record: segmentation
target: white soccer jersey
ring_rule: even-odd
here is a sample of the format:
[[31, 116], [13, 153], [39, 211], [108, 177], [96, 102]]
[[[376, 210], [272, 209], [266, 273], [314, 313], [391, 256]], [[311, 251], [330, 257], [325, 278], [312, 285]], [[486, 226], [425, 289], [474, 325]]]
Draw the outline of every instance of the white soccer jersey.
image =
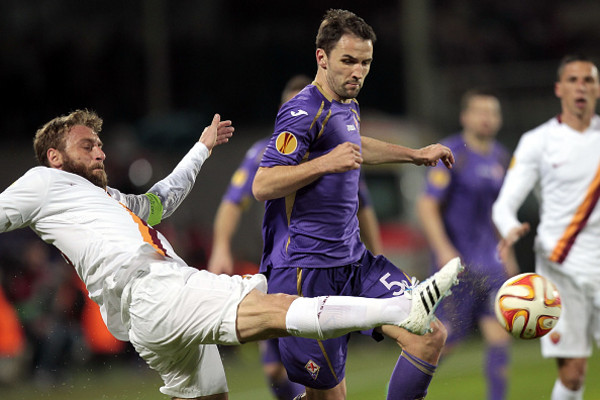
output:
[[530, 191], [535, 187], [535, 192], [540, 202], [540, 223], [537, 230], [536, 249], [542, 257], [561, 265], [568, 272], [573, 273], [582, 278], [600, 279], [600, 206], [596, 206], [600, 193], [600, 117], [596, 115], [592, 119], [590, 126], [585, 132], [578, 132], [555, 118], [524, 134], [520, 140], [501, 190], [493, 208], [493, 219], [502, 236], [506, 236], [510, 230], [518, 225], [517, 212]]
[[126, 195], [110, 187], [106, 191], [78, 175], [53, 168], [33, 167], [0, 195], [0, 233], [28, 226], [38, 234], [44, 241], [57, 247], [74, 267], [86, 286], [92, 299], [99, 304], [104, 320], [111, 332], [120, 340], [128, 340], [126, 327], [121, 322], [120, 309], [121, 293], [130, 276], [146, 268], [149, 262], [157, 259], [166, 258], [185, 265], [162, 235], [145, 222], [149, 219], [159, 222], [161, 217], [170, 215], [180, 204], [192, 188], [197, 174], [209, 154], [208, 149], [202, 143], [197, 143], [170, 174], [151, 188], [148, 195]]

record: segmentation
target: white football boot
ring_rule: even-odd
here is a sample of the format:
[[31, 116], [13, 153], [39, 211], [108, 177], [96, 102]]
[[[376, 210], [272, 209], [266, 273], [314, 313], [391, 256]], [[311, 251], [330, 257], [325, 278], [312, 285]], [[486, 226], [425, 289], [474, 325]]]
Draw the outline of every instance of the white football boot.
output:
[[458, 274], [465, 269], [458, 257], [451, 260], [432, 276], [420, 283], [415, 280], [412, 286], [404, 296], [409, 296], [412, 300], [411, 310], [408, 317], [397, 325], [417, 335], [423, 335], [431, 331], [430, 323], [435, 319], [434, 312], [442, 299], [451, 294], [451, 287], [459, 283]]

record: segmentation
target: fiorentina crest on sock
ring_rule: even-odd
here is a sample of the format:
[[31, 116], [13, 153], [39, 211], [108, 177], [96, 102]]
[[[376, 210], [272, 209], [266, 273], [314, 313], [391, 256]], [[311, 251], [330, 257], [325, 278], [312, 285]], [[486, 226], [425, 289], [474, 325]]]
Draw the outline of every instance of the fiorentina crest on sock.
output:
[[559, 293], [555, 286], [549, 279], [534, 273], [524, 273], [508, 279], [500, 288], [495, 298], [495, 313], [498, 320], [503, 327], [516, 338], [527, 339], [534, 339], [545, 335], [556, 325], [561, 313], [561, 301]]

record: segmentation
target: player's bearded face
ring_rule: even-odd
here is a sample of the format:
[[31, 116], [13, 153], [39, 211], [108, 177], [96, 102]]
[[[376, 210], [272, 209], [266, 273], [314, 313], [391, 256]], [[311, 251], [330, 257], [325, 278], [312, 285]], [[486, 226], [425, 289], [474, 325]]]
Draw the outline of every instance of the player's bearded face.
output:
[[362, 39], [350, 34], [342, 35], [342, 37], [331, 51], [328, 60], [326, 79], [329, 87], [339, 98], [339, 100], [345, 100], [357, 97], [364, 83], [364, 80], [369, 72], [373, 53], [373, 46], [371, 41]]
[[104, 169], [104, 166], [102, 162], [95, 162], [91, 165], [87, 166], [80, 162], [74, 160], [65, 152], [63, 152], [63, 163], [62, 170], [79, 175], [88, 180], [95, 185], [105, 189], [107, 185], [107, 175]]

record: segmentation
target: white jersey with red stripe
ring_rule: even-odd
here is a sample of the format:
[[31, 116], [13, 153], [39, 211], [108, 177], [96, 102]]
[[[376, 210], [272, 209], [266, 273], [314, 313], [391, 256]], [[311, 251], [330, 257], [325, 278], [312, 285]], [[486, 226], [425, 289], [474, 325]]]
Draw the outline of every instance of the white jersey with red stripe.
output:
[[74, 267], [86, 286], [92, 299], [99, 304], [104, 319], [109, 329], [118, 339], [127, 340], [127, 332], [121, 321], [120, 299], [123, 289], [132, 275], [140, 273], [153, 261], [164, 259], [183, 265], [187, 265], [175, 253], [166, 239], [145, 221], [152, 217], [159, 222], [161, 217], [170, 215], [191, 190], [196, 176], [209, 153], [203, 144], [197, 143], [168, 177], [159, 182], [150, 189], [149, 194], [135, 195], [126, 195], [113, 188], [102, 189], [79, 175], [48, 167], [34, 167], [0, 194], [0, 233], [28, 226], [46, 242], [57, 247]]
[[543, 257], [560, 265], [568, 272], [584, 278], [600, 279], [600, 207], [597, 203], [600, 192], [600, 117], [596, 115], [592, 119], [589, 128], [583, 132], [576, 131], [556, 118], [552, 119], [523, 135], [518, 144], [501, 190], [493, 208], [493, 220], [503, 237], [520, 224], [517, 218], [517, 212], [531, 190], [534, 189], [539, 201], [540, 223], [537, 229], [536, 242], [536, 250]]

